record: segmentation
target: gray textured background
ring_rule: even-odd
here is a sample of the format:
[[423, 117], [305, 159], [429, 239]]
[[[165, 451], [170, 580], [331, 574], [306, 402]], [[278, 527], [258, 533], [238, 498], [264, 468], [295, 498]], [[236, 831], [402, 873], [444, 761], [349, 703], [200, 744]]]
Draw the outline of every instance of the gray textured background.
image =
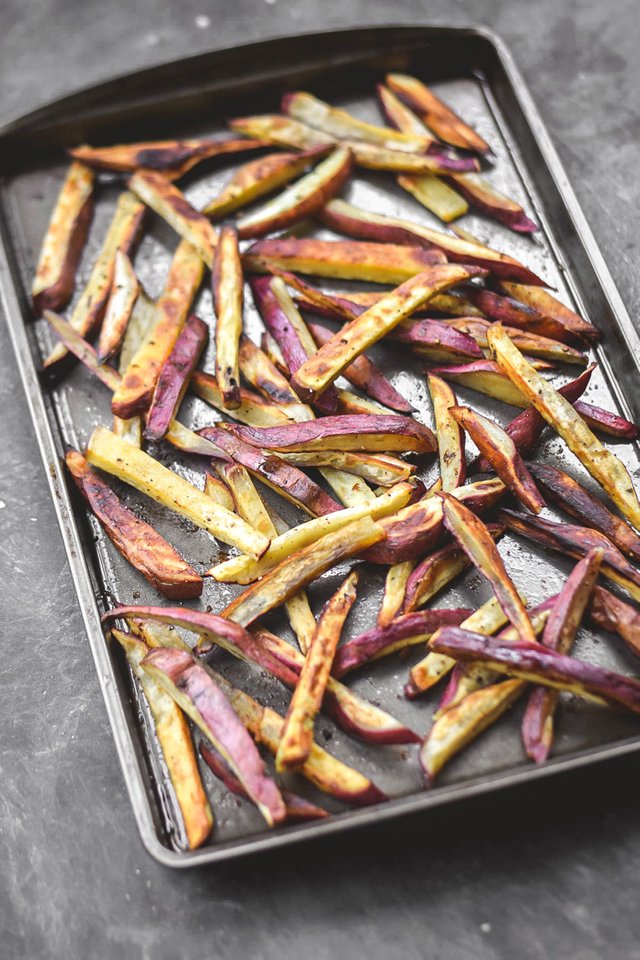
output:
[[[381, 829], [205, 871], [180, 874], [158, 867], [144, 852], [136, 834], [48, 492], [4, 327], [0, 324], [0, 629], [3, 647], [0, 668], [0, 955], [7, 960], [51, 958], [114, 960], [218, 958], [335, 958], [481, 960], [492, 958], [597, 960], [640, 957], [637, 877], [640, 864], [640, 791], [635, 761], [619, 762], [526, 791], [519, 790]], [[0, 7], [0, 121], [9, 120], [44, 101], [119, 72], [234, 42], [337, 25], [394, 22], [484, 22], [503, 34], [528, 81], [633, 318], [640, 305], [638, 218], [640, 149], [640, 33], [637, 1], [475, 0], [393, 1], [234, 0], [233, 4], [200, 0], [138, 0], [137, 4], [84, 0], [5, 0]]]

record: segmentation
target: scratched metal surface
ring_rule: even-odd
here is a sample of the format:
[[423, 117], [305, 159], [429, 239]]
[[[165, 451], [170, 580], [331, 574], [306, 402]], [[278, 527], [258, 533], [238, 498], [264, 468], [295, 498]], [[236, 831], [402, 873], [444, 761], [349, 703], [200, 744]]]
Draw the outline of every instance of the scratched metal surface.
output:
[[[526, 163], [514, 143], [509, 121], [498, 105], [487, 80], [462, 75], [433, 85], [493, 145], [497, 160], [487, 178], [517, 199], [544, 224], [546, 209], [527, 175]], [[65, 166], [53, 163], [12, 178], [5, 193], [5, 209], [18, 281], [27, 291], [39, 245]], [[112, 651], [117, 685], [127, 710], [154, 813], [157, 838], [168, 851], [180, 851], [184, 843], [181, 824], [145, 707], [117, 650]], [[575, 293], [584, 295], [578, 304], [588, 315], [589, 291], [581, 288], [581, 276], [568, 273], [560, 237], [553, 242], [545, 230], [532, 239], [518, 236], [492, 221], [470, 214], [458, 222], [484, 241], [519, 258], [547, 279], [565, 302], [576, 306]], [[318, 737], [335, 754], [372, 777], [391, 797], [410, 797], [423, 791], [414, 747], [371, 747], [353, 740], [322, 718]], [[521, 706], [513, 711], [445, 769], [435, 790], [485, 782], [499, 775], [518, 774], [527, 768], [518, 734]], [[57, 439], [83, 447], [95, 425], [110, 422], [108, 395], [80, 366], [46, 395]], [[158, 603], [156, 592], [122, 560], [93, 520], [87, 520], [81, 506], [77, 512], [84, 543], [84, 560], [90, 567], [99, 601]], [[562, 759], [638, 736], [637, 720], [563, 697], [554, 757]], [[389, 657], [348, 680], [353, 687], [422, 734], [427, 730], [440, 690], [411, 704], [401, 695], [408, 668], [425, 651], [417, 647], [409, 657]], [[125, 501], [161, 531], [198, 569], [204, 570], [230, 552], [196, 527], [122, 485], [115, 484]], [[571, 564], [506, 535], [499, 545], [511, 576], [533, 604], [557, 591]], [[217, 819], [210, 849], [242, 850], [241, 843], [266, 833], [262, 820], [252, 806], [233, 797], [204, 769], [203, 774]], [[429, 213], [395, 187], [393, 178], [358, 173], [345, 194], [360, 206], [441, 227]], [[158, 295], [177, 239], [169, 227], [151, 215], [135, 258], [136, 271], [150, 295]], [[373, 352], [398, 389], [414, 403], [419, 420], [432, 425], [432, 415], [420, 363], [405, 352], [379, 347]], [[221, 653], [213, 658], [224, 674], [264, 702], [285, 711], [288, 695], [277, 682]], [[627, 673], [635, 672], [636, 662], [615, 639], [583, 629], [576, 650], [578, 656]], [[345, 634], [355, 635], [373, 623], [380, 603], [384, 570], [369, 566], [363, 569], [358, 602]], [[107, 181], [101, 186], [94, 221], [79, 273], [79, 291], [88, 276], [121, 186]], [[431, 606], [478, 606], [490, 595], [484, 581], [471, 572], [433, 601]], [[224, 164], [189, 179], [184, 191], [195, 206], [202, 206], [228, 178], [234, 164]], [[563, 467], [593, 489], [593, 485], [560, 441], [549, 436], [539, 447], [539, 458]], [[365, 119], [380, 120], [374, 99], [356, 75], [351, 94], [332, 98]], [[177, 455], [163, 444], [152, 452], [188, 479], [201, 484], [203, 463]], [[585, 397], [611, 409], [620, 409], [619, 397], [601, 368], [594, 377]], [[504, 423], [513, 416], [513, 409], [460, 387], [459, 398]], [[181, 419], [193, 428], [217, 421], [220, 416], [200, 400], [189, 398], [182, 407]], [[315, 612], [348, 567], [341, 564], [308, 589]], [[236, 589], [207, 581], [200, 606], [217, 611], [224, 607]], [[224, 127], [195, 116], [181, 127], [180, 134], [219, 134]], [[49, 346], [48, 331], [40, 321], [28, 328], [35, 355], [41, 355]], [[616, 444], [616, 450], [636, 478], [640, 471], [637, 447]], [[257, 338], [262, 326], [247, 294], [246, 331]], [[197, 302], [197, 313], [211, 322], [211, 299], [206, 285]], [[276, 89], [264, 93], [262, 103], [252, 109], [277, 109]], [[603, 365], [636, 362], [608, 352], [605, 338]], [[319, 827], [312, 825], [280, 830], [281, 835], [315, 833]], [[435, 477], [434, 463], [420, 464], [424, 478]], [[282, 619], [274, 615], [269, 622], [278, 630], [288, 631]], [[344, 808], [323, 798], [325, 805], [336, 812]], [[309, 87], [322, 93], [323, 78]], [[210, 349], [203, 366], [210, 370]], [[327, 231], [315, 230], [317, 236], [332, 236]], [[414, 64], [412, 70], [431, 78]]]

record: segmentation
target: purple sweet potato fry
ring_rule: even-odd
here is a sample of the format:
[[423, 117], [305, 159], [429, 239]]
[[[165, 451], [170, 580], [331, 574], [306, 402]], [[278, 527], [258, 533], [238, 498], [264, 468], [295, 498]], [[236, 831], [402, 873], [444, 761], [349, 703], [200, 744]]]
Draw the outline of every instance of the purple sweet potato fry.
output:
[[162, 366], [145, 426], [144, 437], [148, 440], [160, 440], [165, 434], [177, 413], [188, 386], [190, 378], [197, 366], [208, 339], [208, 328], [205, 322], [195, 315], [190, 314], [168, 358]]

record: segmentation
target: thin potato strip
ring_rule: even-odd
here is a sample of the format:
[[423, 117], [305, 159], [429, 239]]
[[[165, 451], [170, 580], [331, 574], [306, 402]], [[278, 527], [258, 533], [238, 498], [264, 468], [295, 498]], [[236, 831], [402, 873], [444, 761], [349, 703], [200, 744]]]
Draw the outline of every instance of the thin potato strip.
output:
[[88, 445], [86, 455], [89, 463], [117, 477], [169, 509], [185, 517], [217, 538], [256, 558], [263, 554], [269, 545], [269, 540], [255, 531], [245, 522], [216, 503], [199, 490], [141, 450], [130, 445], [103, 427], [98, 427], [93, 433]]
[[125, 373], [133, 357], [150, 332], [156, 320], [156, 304], [146, 293], [140, 284], [138, 294], [128, 321], [120, 347], [118, 370], [121, 376]]
[[112, 286], [103, 321], [98, 341], [97, 350], [99, 361], [103, 362], [114, 354], [120, 346], [139, 292], [140, 286], [128, 256], [121, 250], [117, 250], [115, 256], [115, 263]]
[[427, 382], [433, 406], [441, 478], [442, 484], [441, 489], [448, 492], [464, 484], [466, 475], [466, 468], [464, 448], [464, 435], [460, 427], [450, 413], [451, 408], [456, 406], [457, 399], [453, 390], [443, 379], [427, 372]]
[[71, 156], [96, 169], [123, 172], [135, 172], [141, 168], [151, 171], [163, 171], [165, 176], [175, 178], [183, 175], [194, 166], [203, 160], [217, 156], [256, 149], [264, 146], [264, 142], [245, 139], [212, 140], [208, 139], [152, 141], [99, 147], [84, 145], [68, 151]]
[[412, 175], [399, 175], [397, 181], [400, 187], [411, 195], [423, 206], [445, 223], [449, 223], [467, 213], [469, 209], [467, 202], [460, 194], [438, 176], [432, 174]]
[[405, 596], [406, 585], [415, 565], [413, 561], [405, 561], [390, 566], [386, 576], [383, 597], [376, 624], [380, 627], [387, 626], [396, 616], [402, 612]]
[[150, 408], [147, 414], [144, 436], [149, 440], [159, 440], [164, 437], [179, 410], [190, 381], [191, 376], [201, 357], [208, 339], [208, 327], [198, 316], [190, 315], [187, 320], [160, 372]]
[[320, 617], [303, 664], [287, 713], [283, 732], [276, 756], [276, 768], [279, 772], [298, 768], [309, 756], [313, 740], [315, 718], [321, 706], [330, 674], [334, 656], [340, 639], [342, 627], [356, 598], [357, 572], [351, 572], [325, 606]]
[[42, 243], [31, 290], [34, 312], [39, 315], [45, 309], [62, 310], [70, 300], [74, 290], [76, 270], [84, 247], [93, 212], [94, 173], [83, 164], [74, 161], [69, 168], [59, 193]]
[[510, 340], [499, 325], [495, 325], [487, 333], [490, 346], [501, 368], [535, 408], [559, 434], [573, 453], [577, 456], [594, 479], [598, 482], [627, 519], [640, 531], [640, 504], [629, 473], [620, 460], [601, 443], [574, 408], [552, 385], [543, 379]]
[[260, 396], [241, 387], [239, 391], [240, 405], [231, 409], [225, 408], [223, 394], [217, 381], [212, 375], [198, 370], [193, 373], [190, 380], [190, 389], [197, 396], [221, 412], [245, 424], [258, 427], [295, 422], [308, 416], [306, 407], [298, 401], [277, 403], [264, 399]]
[[215, 370], [225, 409], [237, 409], [240, 405], [239, 342], [243, 325], [243, 300], [244, 280], [238, 245], [238, 236], [234, 227], [226, 224], [221, 231], [218, 246], [216, 250], [212, 278], [214, 304], [216, 315], [216, 357]]

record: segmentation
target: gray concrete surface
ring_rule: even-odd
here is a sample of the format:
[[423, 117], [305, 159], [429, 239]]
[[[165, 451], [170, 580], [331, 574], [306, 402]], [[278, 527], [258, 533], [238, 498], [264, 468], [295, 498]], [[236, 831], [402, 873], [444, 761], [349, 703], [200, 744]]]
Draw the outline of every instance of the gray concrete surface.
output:
[[[554, 784], [509, 793], [381, 829], [213, 869], [180, 874], [159, 867], [143, 851], [136, 833], [27, 412], [4, 327], [0, 324], [0, 629], [0, 956], [7, 959], [188, 960], [198, 957], [263, 960], [345, 958], [459, 960], [595, 960], [640, 958], [637, 876], [640, 865], [640, 792], [636, 761], [612, 764]], [[470, 0], [313, 2], [309, 0], [261, 0], [106, 3], [93, 0], [5, 0], [0, 9], [0, 120], [8, 120], [48, 99], [119, 72], [223, 44], [336, 24], [418, 21], [489, 24], [507, 39], [529, 83], [633, 317], [640, 306], [638, 218], [640, 149], [640, 70], [637, 2]]]

